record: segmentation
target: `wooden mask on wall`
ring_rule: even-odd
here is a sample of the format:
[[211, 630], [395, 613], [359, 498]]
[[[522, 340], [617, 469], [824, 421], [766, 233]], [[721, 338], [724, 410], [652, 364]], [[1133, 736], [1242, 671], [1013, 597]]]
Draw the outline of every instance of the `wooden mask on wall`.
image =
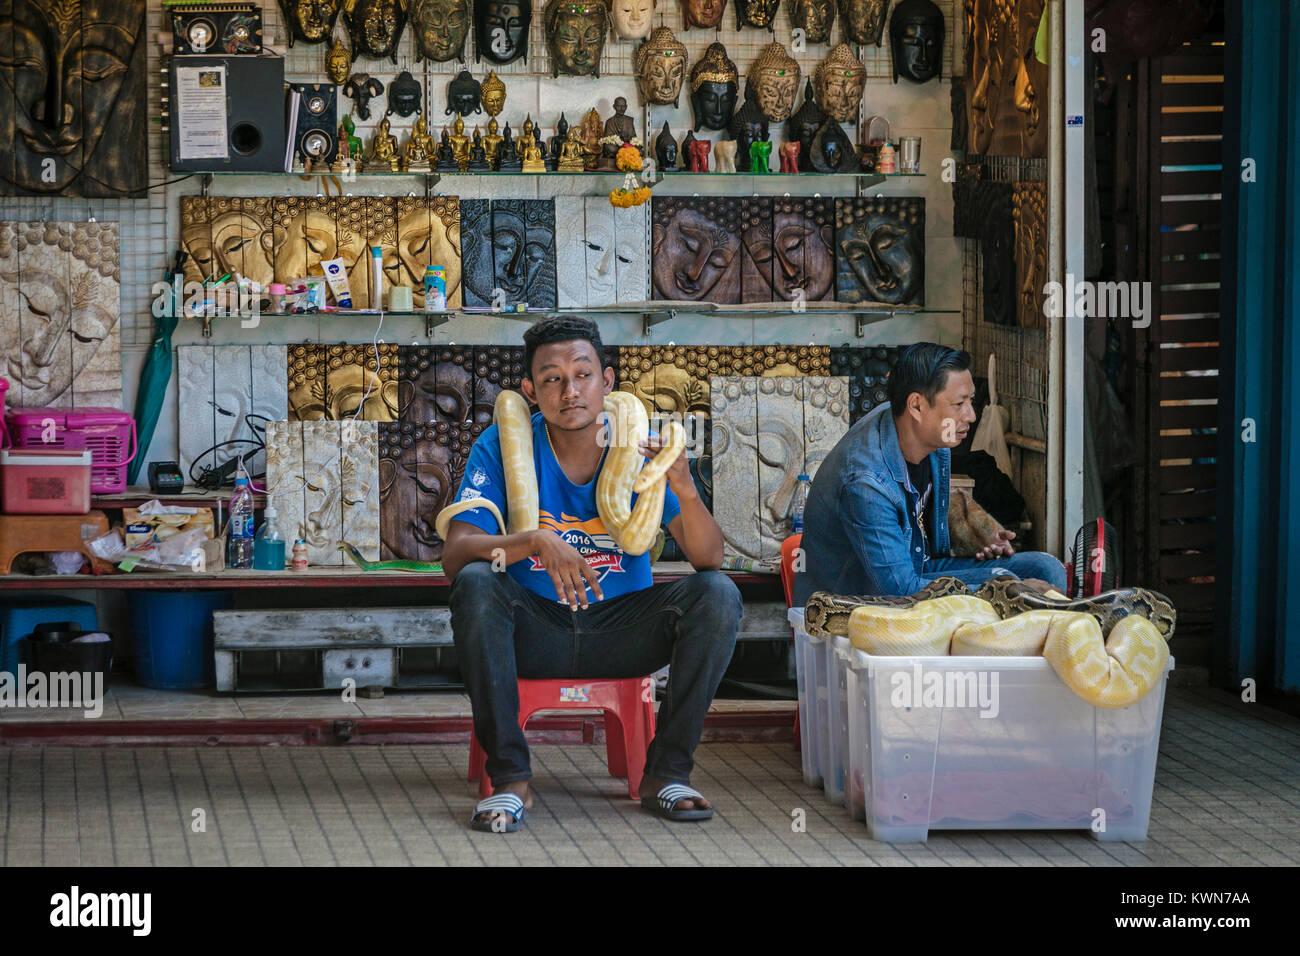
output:
[[313, 44], [325, 43], [329, 40], [344, 0], [277, 0], [289, 33], [288, 44], [291, 49], [295, 41]]
[[407, 5], [405, 0], [344, 0], [343, 17], [351, 42], [351, 51], [353, 62], [361, 55], [372, 59], [389, 58], [394, 65], [397, 61], [396, 52], [407, 17]]
[[0, 62], [6, 62], [7, 80], [0, 85], [0, 195], [30, 194], [96, 197], [144, 197], [148, 170], [145, 106], [146, 54], [145, 2], [141, 0], [13, 0], [5, 5], [13, 20], [0, 31]]
[[473, 14], [475, 26], [475, 49], [476, 61], [485, 58], [496, 64], [506, 64], [522, 57], [527, 62], [529, 32], [532, 15], [532, 0], [473, 0]]
[[771, 33], [774, 29], [774, 23], [780, 0], [734, 0], [737, 14], [737, 30], [746, 27], [754, 27], [766, 29]]
[[655, 298], [734, 304], [740, 302], [740, 213], [743, 200], [737, 197], [667, 197], [652, 199], [652, 268], [653, 294]]
[[604, 0], [548, 0], [543, 12], [546, 40], [551, 59], [552, 76], [557, 78], [561, 74], [600, 77], [600, 61], [606, 37], [610, 28], [609, 11]]
[[925, 201], [920, 198], [877, 198], [836, 199], [836, 225], [837, 300], [848, 302], [923, 306], [925, 291], [924, 251]]
[[803, 29], [809, 42], [824, 43], [829, 41], [836, 13], [836, 0], [793, 0], [790, 10], [791, 26]]
[[650, 104], [677, 106], [685, 78], [687, 49], [668, 27], [658, 27], [651, 34], [645, 43], [638, 47], [635, 56], [635, 70], [643, 99]]
[[873, 44], [879, 47], [882, 43], [884, 27], [886, 22], [889, 8], [889, 0], [838, 0], [841, 28], [841, 37], [843, 41], [862, 45]]
[[726, 4], [726, 0], [682, 0], [683, 12], [683, 29], [689, 29], [695, 27], [706, 29], [715, 29], [719, 28]]
[[465, 59], [465, 45], [472, 19], [471, 0], [416, 0], [410, 10], [410, 23], [414, 36], [417, 62], [426, 59], [436, 62], [446, 62], [454, 59], [463, 63]]

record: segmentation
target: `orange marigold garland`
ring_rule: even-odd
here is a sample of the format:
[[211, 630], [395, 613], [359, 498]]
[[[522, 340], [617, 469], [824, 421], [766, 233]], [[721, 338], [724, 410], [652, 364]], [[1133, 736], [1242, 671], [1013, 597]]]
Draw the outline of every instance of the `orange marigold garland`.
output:
[[641, 144], [639, 140], [634, 138], [630, 143], [624, 142], [617, 151], [616, 158], [617, 169], [626, 173], [623, 185], [609, 194], [611, 205], [622, 208], [642, 205], [650, 199], [651, 191], [649, 187], [638, 185], [637, 174], [641, 172], [643, 163], [640, 148]]

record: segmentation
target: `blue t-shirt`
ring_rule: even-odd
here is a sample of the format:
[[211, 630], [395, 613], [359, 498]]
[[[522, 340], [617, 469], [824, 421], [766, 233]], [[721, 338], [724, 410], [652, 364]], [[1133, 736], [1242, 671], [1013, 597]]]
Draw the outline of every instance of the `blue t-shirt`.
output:
[[[606, 529], [596, 507], [596, 486], [599, 474], [586, 485], [575, 484], [563, 472], [552, 450], [541, 411], [532, 415], [534, 461], [538, 480], [539, 526], [553, 530], [586, 557], [587, 562], [597, 573], [606, 600], [652, 586], [649, 552], [629, 557], [615, 542]], [[496, 424], [482, 431], [469, 456], [456, 500], [485, 497], [497, 505], [505, 522], [509, 522], [503, 465]], [[550, 600], [560, 601], [548, 572], [535, 555], [509, 565], [507, 570], [522, 586]], [[460, 513], [452, 520], [465, 522], [493, 534], [501, 533], [495, 518], [485, 507]], [[662, 523], [669, 524], [680, 512], [679, 502], [672, 490], [666, 487]]]

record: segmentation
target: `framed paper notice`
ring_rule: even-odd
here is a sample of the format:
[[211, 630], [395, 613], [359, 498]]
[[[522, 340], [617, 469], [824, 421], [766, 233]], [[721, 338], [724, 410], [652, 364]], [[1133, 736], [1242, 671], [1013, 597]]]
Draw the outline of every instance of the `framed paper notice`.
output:
[[227, 130], [228, 129], [226, 68], [223, 64], [198, 67], [181, 67], [176, 70], [177, 106], [173, 120], [174, 128], [173, 134], [178, 137], [179, 158], [183, 160], [196, 159], [226, 159], [228, 155]]

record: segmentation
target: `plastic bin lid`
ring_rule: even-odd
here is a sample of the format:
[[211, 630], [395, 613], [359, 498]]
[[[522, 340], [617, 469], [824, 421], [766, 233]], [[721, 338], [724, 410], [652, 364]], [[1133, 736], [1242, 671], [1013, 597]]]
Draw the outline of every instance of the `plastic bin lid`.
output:
[[48, 448], [36, 447], [34, 448], [10, 449], [0, 450], [0, 466], [80, 466], [91, 467], [93, 463], [92, 450], [73, 450], [61, 447]]
[[11, 409], [6, 416], [15, 423], [20, 425], [41, 423], [45, 418], [53, 418], [57, 427], [65, 428], [95, 425], [117, 425], [129, 423], [133, 416], [121, 410], [105, 407], [91, 407], [65, 408], [45, 407], [43, 408], [21, 408]]

